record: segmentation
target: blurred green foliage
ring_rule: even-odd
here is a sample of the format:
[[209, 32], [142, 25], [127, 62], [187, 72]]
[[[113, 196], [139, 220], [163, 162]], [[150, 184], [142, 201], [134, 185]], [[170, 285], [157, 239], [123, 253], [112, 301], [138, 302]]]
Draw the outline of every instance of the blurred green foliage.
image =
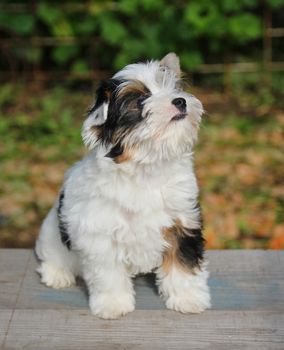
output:
[[[85, 72], [91, 67], [99, 69], [117, 69], [130, 62], [151, 57], [158, 58], [170, 51], [175, 51], [179, 53], [184, 69], [194, 71], [202, 63], [212, 63], [223, 62], [225, 54], [240, 60], [249, 55], [258, 62], [261, 58], [262, 16], [265, 8], [277, 9], [284, 5], [284, 0], [266, 0], [265, 3], [259, 0], [192, 0], [188, 1], [146, 0], [116, 0], [64, 1], [58, 2], [41, 0], [35, 1], [12, 1], [13, 4], [22, 5], [21, 11], [13, 11], [9, 0], [2, 0], [0, 16], [0, 33], [7, 38], [15, 37], [20, 38], [50, 37], [55, 39], [74, 38], [74, 41], [67, 41], [62, 44], [48, 47], [27, 45], [22, 51], [20, 47], [13, 50], [12, 54], [16, 59], [31, 63], [39, 63], [46, 64], [55, 68], [68, 68], [78, 73]], [[252, 44], [261, 42], [256, 49], [252, 50]], [[85, 48], [92, 46], [92, 54]]]
[[[17, 158], [22, 159], [31, 157], [31, 154], [25, 150], [32, 148], [38, 151], [43, 150], [55, 144], [60, 152], [56, 156], [52, 153], [52, 160], [59, 155], [61, 158], [63, 152], [66, 162], [71, 156], [72, 160], [76, 154], [80, 153], [80, 147], [82, 143], [80, 132], [80, 123], [82, 123], [84, 109], [81, 104], [85, 102], [85, 111], [90, 103], [90, 96], [85, 96], [77, 94], [68, 95], [64, 89], [57, 87], [44, 94], [44, 98], [37, 98], [44, 93], [40, 91], [31, 93], [26, 93], [21, 85], [3, 84], [0, 90], [0, 107], [4, 112], [0, 112], [0, 161], [4, 161]], [[13, 113], [13, 117], [8, 119], [7, 115]], [[21, 107], [15, 109], [19, 104]]]

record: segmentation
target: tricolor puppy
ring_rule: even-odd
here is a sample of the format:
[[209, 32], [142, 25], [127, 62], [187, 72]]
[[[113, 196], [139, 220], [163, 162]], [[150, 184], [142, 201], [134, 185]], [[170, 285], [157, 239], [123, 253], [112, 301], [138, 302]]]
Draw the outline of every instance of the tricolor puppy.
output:
[[192, 164], [192, 150], [196, 141], [203, 108], [199, 100], [181, 88], [179, 58], [171, 52], [161, 60], [128, 65], [108, 80], [103, 82], [97, 90], [97, 100], [89, 112], [82, 131], [83, 140], [90, 150], [89, 154], [68, 171], [57, 200], [43, 223], [36, 245], [36, 252], [40, 261], [39, 272], [43, 283], [54, 288], [64, 288], [74, 284], [76, 275], [85, 279], [89, 294], [89, 303], [92, 313], [106, 319], [115, 319], [135, 309], [135, 299], [132, 277], [139, 273], [155, 272], [159, 292], [165, 301], [167, 308], [186, 313], [198, 313], [211, 306], [207, 282], [208, 274], [203, 256], [204, 244], [200, 211], [198, 203], [198, 187]]

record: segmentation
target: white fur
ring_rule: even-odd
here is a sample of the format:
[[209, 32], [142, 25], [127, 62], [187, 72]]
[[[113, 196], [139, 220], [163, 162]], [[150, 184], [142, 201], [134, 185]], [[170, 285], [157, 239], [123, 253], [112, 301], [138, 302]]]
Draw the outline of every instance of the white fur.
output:
[[[36, 246], [36, 252], [42, 263], [38, 269], [43, 283], [54, 288], [68, 287], [75, 282], [75, 276], [82, 276], [87, 284], [91, 311], [102, 318], [116, 318], [134, 310], [135, 300], [131, 277], [139, 273], [146, 273], [157, 269], [158, 282], [160, 293], [164, 296], [168, 308], [183, 312], [200, 312], [210, 306], [209, 290], [206, 283], [208, 275], [204, 267], [195, 274], [187, 273], [173, 267], [169, 274], [164, 273], [161, 267], [163, 251], [169, 246], [163, 239], [162, 229], [173, 225], [174, 220], [179, 219], [185, 227], [198, 228], [200, 212], [196, 208], [198, 189], [192, 165], [192, 147], [196, 139], [198, 126], [202, 112], [202, 105], [197, 99], [181, 91], [176, 90], [175, 84], [177, 79], [173, 73], [166, 69], [164, 77], [158, 62], [154, 61], [144, 64], [129, 65], [114, 77], [141, 80], [151, 90], [152, 96], [144, 107], [153, 114], [149, 121], [127, 139], [125, 143], [133, 147], [138, 143], [139, 147], [135, 151], [131, 160], [120, 164], [105, 156], [109, 149], [100, 145], [96, 147], [96, 141], [90, 127], [94, 124], [94, 115], [90, 116], [86, 121], [83, 128], [83, 137], [91, 149], [90, 153], [67, 172], [63, 187], [65, 195], [61, 215], [68, 223], [68, 232], [73, 246], [70, 251], [61, 242], [57, 218], [58, 199], [43, 223]], [[181, 96], [186, 99], [189, 110], [187, 119], [169, 124], [171, 119], [176, 112], [171, 104], [172, 99]], [[101, 118], [105, 118], [106, 106], [102, 106]], [[157, 131], [162, 136], [156, 137]]]
[[167, 308], [184, 313], [200, 313], [210, 306], [210, 298], [209, 289], [207, 283], [208, 273], [204, 265], [201, 270], [197, 269], [194, 273], [190, 274], [180, 269], [174, 267], [167, 275], [160, 267], [157, 272], [158, 281], [157, 282], [160, 294], [162, 295], [166, 302]]

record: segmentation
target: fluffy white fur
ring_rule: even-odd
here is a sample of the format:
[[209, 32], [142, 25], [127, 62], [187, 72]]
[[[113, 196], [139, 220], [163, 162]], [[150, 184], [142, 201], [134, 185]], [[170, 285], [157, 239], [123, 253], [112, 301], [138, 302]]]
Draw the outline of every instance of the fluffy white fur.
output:
[[[135, 294], [131, 278], [138, 273], [156, 272], [158, 288], [165, 300], [167, 308], [183, 312], [200, 312], [210, 306], [210, 298], [207, 283], [208, 274], [204, 265], [191, 273], [173, 267], [169, 273], [162, 270], [163, 253], [168, 246], [162, 235], [162, 229], [172, 226], [174, 220], [179, 219], [185, 227], [200, 228], [199, 211], [196, 207], [198, 192], [198, 188], [192, 165], [192, 147], [195, 143], [203, 105], [194, 97], [177, 88], [178, 74], [157, 61], [152, 61], [128, 66], [116, 74], [115, 78], [142, 81], [151, 92], [151, 97], [145, 101], [144, 113], [148, 112], [148, 118], [144, 123], [125, 138], [124, 145], [133, 151], [131, 159], [120, 164], [105, 156], [111, 146], [96, 145], [96, 136], [90, 126], [103, 123], [107, 116], [107, 105], [101, 106], [102, 110], [90, 115], [83, 125], [83, 139], [90, 149], [90, 153], [67, 172], [63, 186], [65, 196], [61, 216], [66, 218], [68, 232], [73, 248], [69, 250], [61, 241], [58, 225], [58, 199], [43, 223], [36, 245], [36, 252], [41, 262], [38, 269], [42, 282], [51, 287], [58, 288], [68, 287], [75, 283], [75, 276], [82, 276], [87, 284], [89, 295], [89, 303], [92, 313], [103, 318], [114, 319], [135, 309]], [[186, 98], [188, 109], [186, 119], [171, 123], [171, 118], [178, 112], [171, 102], [176, 97]]]

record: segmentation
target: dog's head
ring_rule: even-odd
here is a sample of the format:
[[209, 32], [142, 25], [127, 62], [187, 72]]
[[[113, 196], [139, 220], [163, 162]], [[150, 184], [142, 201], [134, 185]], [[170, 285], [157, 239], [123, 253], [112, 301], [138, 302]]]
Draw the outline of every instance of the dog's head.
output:
[[82, 135], [85, 143], [90, 149], [99, 144], [106, 148], [106, 156], [113, 158], [117, 163], [131, 159], [141, 162], [149, 163], [159, 160], [171, 159], [191, 150], [197, 138], [198, 129], [203, 109], [201, 102], [192, 95], [182, 89], [181, 83], [179, 59], [174, 53], [170, 53], [160, 61], [154, 61], [129, 65], [117, 73], [110, 79], [101, 83], [97, 91], [97, 98], [96, 102], [89, 112], [86, 121], [84, 122]]

